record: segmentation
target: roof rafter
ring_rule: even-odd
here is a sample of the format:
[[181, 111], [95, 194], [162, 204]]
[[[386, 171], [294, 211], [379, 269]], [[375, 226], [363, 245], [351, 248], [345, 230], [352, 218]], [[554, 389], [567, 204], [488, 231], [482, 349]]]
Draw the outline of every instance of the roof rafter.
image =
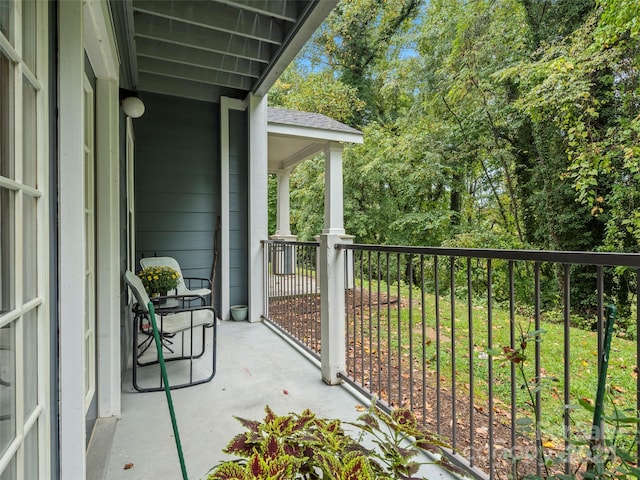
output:
[[246, 37], [258, 41], [263, 41], [277, 45], [281, 44], [284, 36], [283, 29], [279, 22], [272, 18], [264, 16], [254, 12], [243, 10], [226, 5], [220, 5], [213, 9], [210, 4], [196, 1], [182, 1], [178, 3], [158, 1], [140, 0], [133, 4], [134, 11], [153, 15], [193, 25], [212, 29], [230, 34]]
[[205, 68], [256, 78], [260, 75], [260, 64], [249, 60], [181, 45], [172, 44], [143, 38], [137, 39], [137, 47], [138, 57], [142, 57], [158, 59], [170, 61], [177, 63]]
[[[136, 27], [136, 37], [148, 38], [220, 53], [224, 53], [242, 58], [268, 63], [271, 57], [271, 50], [267, 44], [258, 41], [208, 29], [179, 22], [173, 22], [164, 18], [151, 16], [144, 13], [136, 13], [135, 17]], [[140, 16], [146, 16], [151, 18], [144, 19]]]

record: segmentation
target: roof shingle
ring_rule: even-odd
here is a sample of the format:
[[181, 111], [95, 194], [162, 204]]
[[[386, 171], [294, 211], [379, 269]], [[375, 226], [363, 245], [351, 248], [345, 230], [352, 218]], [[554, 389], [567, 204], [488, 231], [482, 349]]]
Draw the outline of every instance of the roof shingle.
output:
[[332, 131], [362, 134], [362, 132], [356, 129], [344, 124], [324, 115], [316, 113], [303, 112], [273, 107], [268, 107], [268, 123], [274, 123], [306, 127]]

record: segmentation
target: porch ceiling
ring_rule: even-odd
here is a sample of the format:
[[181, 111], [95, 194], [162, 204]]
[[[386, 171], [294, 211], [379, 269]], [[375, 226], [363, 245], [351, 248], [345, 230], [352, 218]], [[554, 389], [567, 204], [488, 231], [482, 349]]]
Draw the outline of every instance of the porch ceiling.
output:
[[250, 92], [263, 96], [336, 4], [338, 0], [111, 0], [110, 5], [117, 34], [121, 60], [121, 83], [126, 88], [215, 102], [221, 95], [242, 99]]

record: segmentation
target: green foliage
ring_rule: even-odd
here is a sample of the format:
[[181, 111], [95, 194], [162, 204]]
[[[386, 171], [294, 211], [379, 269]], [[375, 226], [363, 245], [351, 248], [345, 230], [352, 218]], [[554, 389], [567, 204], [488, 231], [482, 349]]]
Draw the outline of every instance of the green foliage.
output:
[[[452, 245], [485, 248], [523, 248], [574, 251], [640, 251], [640, 75], [640, 4], [633, 0], [432, 0], [426, 3], [415, 0], [356, 0], [339, 4], [295, 64], [270, 93], [271, 104], [320, 112], [363, 130], [365, 144], [346, 147], [343, 158], [345, 230], [360, 243], [439, 246]], [[311, 239], [323, 229], [324, 167], [321, 157], [297, 166], [291, 177], [291, 229], [303, 240]], [[571, 307], [588, 319], [597, 304], [591, 284], [596, 272], [580, 267], [572, 270]], [[619, 285], [607, 293], [627, 314], [631, 290], [621, 272], [608, 274], [606, 285]], [[555, 268], [542, 269], [543, 300], [548, 307], [561, 295], [561, 276]], [[496, 294], [505, 296], [505, 268], [496, 269]]]
[[399, 86], [396, 76], [399, 72], [390, 66], [390, 59], [399, 54], [402, 50], [402, 35], [410, 30], [412, 20], [419, 10], [421, 0], [389, 0], [382, 2], [375, 0], [352, 0], [339, 3], [322, 26], [316, 38], [316, 43], [320, 54], [340, 81], [356, 89], [358, 96], [365, 104], [363, 111], [356, 114], [356, 126], [362, 126], [373, 121], [379, 121], [387, 118], [390, 113], [389, 106], [398, 99], [398, 95], [392, 95], [391, 102], [384, 101], [390, 98], [380, 92], [398, 91], [392, 85]]
[[[564, 416], [568, 416], [571, 429], [558, 436], [556, 432], [547, 430], [545, 422], [534, 413], [540, 401], [548, 403], [549, 397], [545, 395], [556, 379], [543, 375], [531, 375], [526, 366], [529, 361], [531, 346], [542, 341], [546, 333], [543, 329], [538, 331], [522, 331], [517, 345], [488, 352], [497, 360], [504, 360], [514, 365], [522, 385], [528, 396], [528, 403], [532, 410], [515, 421], [519, 434], [535, 438], [535, 451], [524, 454], [511, 453], [510, 459], [514, 464], [515, 478], [568, 480], [579, 479], [591, 479], [596, 480], [638, 478], [640, 471], [636, 466], [637, 444], [637, 430], [640, 423], [640, 417], [635, 409], [623, 409], [618, 406], [617, 392], [610, 385], [607, 391], [607, 407], [603, 419], [603, 430], [576, 419], [578, 413], [593, 417], [594, 407], [591, 401], [585, 398], [580, 398], [577, 405], [558, 405]], [[542, 477], [531, 474], [522, 475], [517, 472], [521, 461], [533, 458], [542, 468]], [[571, 469], [568, 473], [564, 471], [564, 464], [571, 461]], [[556, 448], [560, 442], [566, 442], [564, 449]]]
[[[387, 416], [374, 405], [355, 422], [343, 424], [355, 429], [356, 435], [352, 436], [347, 433], [339, 420], [320, 418], [308, 409], [299, 414], [291, 413], [282, 416], [276, 415], [267, 405], [265, 418], [262, 422], [237, 418], [247, 431], [234, 436], [224, 453], [239, 455], [241, 459], [220, 463], [209, 472], [207, 480], [281, 480], [301, 479], [372, 480], [415, 479], [421, 464], [416, 458], [424, 450], [440, 455], [445, 445], [418, 422], [411, 412], [405, 409], [397, 409]], [[433, 462], [451, 471], [463, 474], [443, 457]], [[364, 444], [371, 444], [373, 448], [367, 448]]]
[[297, 207], [291, 209], [290, 221], [293, 234], [298, 235], [298, 239], [302, 241], [310, 241], [322, 231], [324, 220], [323, 212], [324, 202], [324, 159], [316, 156], [297, 166], [291, 175], [290, 180], [291, 195], [290, 193], [291, 204]]
[[597, 237], [592, 247], [616, 250], [637, 251], [640, 243], [638, 187], [640, 180], [638, 167], [640, 155], [640, 124], [637, 97], [639, 90], [638, 63], [640, 59], [640, 45], [637, 25], [640, 12], [637, 2], [601, 2], [600, 8], [593, 10], [579, 27], [560, 41], [544, 46], [532, 60], [522, 62], [503, 71], [502, 78], [511, 80], [518, 84], [523, 95], [515, 104], [536, 123], [553, 127], [559, 133], [566, 158], [563, 180], [569, 180], [575, 192], [574, 197], [594, 218], [600, 219], [606, 230], [603, 245]]
[[269, 93], [269, 105], [307, 112], [319, 113], [344, 123], [351, 125], [364, 107], [364, 103], [358, 98], [356, 89], [334, 78], [331, 72], [314, 72], [304, 75], [294, 67], [289, 68], [276, 82]]

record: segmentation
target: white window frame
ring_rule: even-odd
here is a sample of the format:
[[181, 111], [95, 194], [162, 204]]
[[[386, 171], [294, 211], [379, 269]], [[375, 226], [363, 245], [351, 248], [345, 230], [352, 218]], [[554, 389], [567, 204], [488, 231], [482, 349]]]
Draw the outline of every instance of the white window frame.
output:
[[[14, 98], [10, 110], [13, 116], [14, 166], [14, 179], [0, 177], [0, 186], [15, 192], [14, 215], [14, 256], [15, 288], [13, 292], [14, 308], [0, 316], [0, 327], [10, 324], [15, 326], [15, 351], [16, 435], [14, 440], [0, 458], [0, 475], [15, 458], [18, 480], [25, 480], [25, 437], [34, 430], [38, 436], [38, 479], [50, 479], [51, 451], [50, 426], [51, 407], [49, 395], [50, 383], [49, 376], [50, 368], [49, 291], [48, 142], [48, 6], [46, 2], [35, 2], [36, 14], [36, 53], [35, 62], [37, 75], [24, 63], [22, 57], [22, 1], [9, 4], [13, 7], [11, 26], [14, 39], [13, 43], [0, 32], [0, 50], [13, 64], [13, 84]], [[36, 188], [23, 184], [23, 110], [23, 79], [29, 82], [36, 91], [36, 142], [34, 151], [36, 164]], [[22, 360], [24, 346], [23, 333], [24, 316], [34, 311], [38, 336], [36, 348], [38, 352], [37, 375], [37, 403], [30, 415], [25, 419], [23, 391], [26, 376], [34, 372], [25, 372]], [[37, 262], [36, 297], [24, 302], [24, 259], [23, 236], [24, 228], [23, 201], [24, 197], [36, 198], [36, 254]]]

